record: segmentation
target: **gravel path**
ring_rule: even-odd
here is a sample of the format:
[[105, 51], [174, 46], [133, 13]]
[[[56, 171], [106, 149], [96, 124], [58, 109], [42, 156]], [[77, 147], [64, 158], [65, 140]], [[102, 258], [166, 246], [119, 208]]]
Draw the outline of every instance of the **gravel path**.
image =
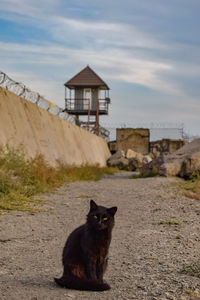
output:
[[[39, 213], [19, 212], [5, 213], [0, 216], [0, 300], [36, 300], [93, 299], [97, 300], [158, 299], [200, 299], [200, 279], [179, 273], [184, 264], [191, 264], [200, 258], [200, 201], [187, 198], [180, 193], [171, 184], [178, 179], [157, 178], [139, 179], [135, 180], [129, 179], [127, 173], [104, 177], [101, 181], [93, 182], [77, 182], [65, 185], [54, 194], [47, 194], [42, 197], [48, 200], [43, 208], [44, 212]], [[61, 257], [64, 244], [69, 233], [76, 227], [85, 222], [85, 217], [89, 208], [89, 201], [92, 197], [99, 204], [107, 206], [118, 206], [110, 251], [109, 267], [105, 277], [112, 287], [110, 291], [100, 293], [96, 292], [85, 292], [63, 289], [54, 284], [53, 277], [60, 276], [62, 272]], [[179, 225], [160, 224], [160, 222], [170, 220], [181, 221]]]

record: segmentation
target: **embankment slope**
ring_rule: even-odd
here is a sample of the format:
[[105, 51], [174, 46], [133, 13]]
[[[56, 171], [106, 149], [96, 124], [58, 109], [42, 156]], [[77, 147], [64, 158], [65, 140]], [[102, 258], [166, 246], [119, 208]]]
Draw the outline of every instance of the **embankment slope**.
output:
[[105, 140], [80, 128], [73, 124], [49, 113], [36, 105], [0, 87], [0, 144], [3, 145], [7, 144], [17, 147], [21, 144], [23, 144], [28, 157], [33, 157], [38, 154], [42, 154], [49, 164], [55, 166], [59, 160], [64, 164], [80, 166], [84, 164], [93, 165], [98, 164], [101, 166], [106, 166], [106, 161], [111, 155]]

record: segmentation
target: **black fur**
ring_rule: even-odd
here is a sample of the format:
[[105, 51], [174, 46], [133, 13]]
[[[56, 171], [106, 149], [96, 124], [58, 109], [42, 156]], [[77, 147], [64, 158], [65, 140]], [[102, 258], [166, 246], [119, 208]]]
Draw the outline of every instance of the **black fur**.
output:
[[102, 206], [98, 206], [92, 199], [90, 202], [90, 210], [88, 214], [86, 223], [73, 231], [69, 236], [66, 242], [63, 252], [63, 258], [62, 258], [64, 269], [63, 274], [61, 278], [54, 278], [56, 283], [61, 286], [71, 289], [98, 291], [110, 290], [110, 286], [105, 282], [103, 280], [103, 276], [107, 267], [109, 246], [111, 241], [111, 235], [114, 224], [114, 216], [117, 210], [117, 207], [107, 208]]

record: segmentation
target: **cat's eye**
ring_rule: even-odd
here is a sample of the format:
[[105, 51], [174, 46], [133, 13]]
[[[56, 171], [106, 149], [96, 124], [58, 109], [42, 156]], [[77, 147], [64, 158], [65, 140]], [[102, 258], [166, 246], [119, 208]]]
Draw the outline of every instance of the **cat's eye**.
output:
[[109, 219], [106, 217], [104, 217], [103, 220], [106, 221]]
[[94, 218], [97, 219], [97, 216], [95, 214]]

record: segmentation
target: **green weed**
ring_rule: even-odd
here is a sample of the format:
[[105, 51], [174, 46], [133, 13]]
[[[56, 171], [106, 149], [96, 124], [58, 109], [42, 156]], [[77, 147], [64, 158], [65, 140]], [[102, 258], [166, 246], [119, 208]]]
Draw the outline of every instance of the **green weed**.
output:
[[180, 234], [178, 234], [175, 238], [178, 240], [182, 239], [184, 237]]
[[198, 200], [200, 200], [200, 175], [198, 174], [193, 174], [189, 179], [184, 181], [185, 182], [179, 183], [178, 184], [179, 188], [183, 190], [186, 197], [192, 198]]
[[194, 291], [193, 291], [189, 289], [184, 289], [184, 293], [190, 296], [191, 297], [195, 296], [194, 295]]
[[177, 225], [179, 226], [183, 223], [181, 221], [173, 219], [169, 219], [171, 220], [164, 220], [159, 222], [160, 225]]
[[197, 262], [190, 265], [187, 265], [183, 266], [182, 271], [181, 269], [181, 273], [192, 276], [200, 278], [200, 261], [197, 261]]

